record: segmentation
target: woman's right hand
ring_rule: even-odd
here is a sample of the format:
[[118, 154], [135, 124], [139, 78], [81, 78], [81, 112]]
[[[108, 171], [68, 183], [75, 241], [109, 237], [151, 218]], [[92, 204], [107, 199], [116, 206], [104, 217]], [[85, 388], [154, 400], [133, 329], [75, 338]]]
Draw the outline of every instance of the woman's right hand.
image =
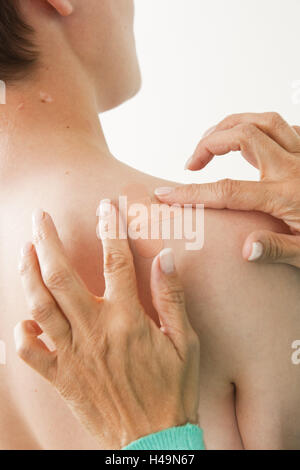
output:
[[[81, 423], [95, 436], [102, 449], [119, 449], [142, 437], [168, 428], [197, 422], [199, 396], [200, 354], [199, 339], [190, 324], [185, 308], [184, 295], [175, 267], [172, 250], [163, 250], [153, 263], [151, 282], [153, 301], [159, 315], [161, 326], [157, 326], [147, 315], [139, 300], [133, 259], [127, 239], [113, 239], [102, 237], [104, 257], [105, 294], [103, 298], [96, 297], [89, 292], [69, 262], [50, 216], [43, 212], [38, 212], [34, 218], [33, 230], [34, 244], [25, 245], [20, 268], [26, 297], [33, 319], [20, 323], [16, 328], [16, 344], [18, 353], [23, 360], [53, 385], [65, 400]], [[100, 235], [102, 224], [116, 221], [115, 208], [106, 202], [101, 205]], [[57, 349], [51, 353], [39, 337], [43, 331], [51, 338]]]
[[244, 244], [243, 255], [246, 260], [253, 262], [285, 263], [300, 268], [300, 127], [292, 127], [280, 116], [276, 113], [266, 113], [262, 114], [239, 114], [230, 116], [208, 131], [200, 142], [194, 154], [185, 167], [193, 171], [201, 170], [217, 155], [224, 155], [232, 151], [241, 151], [246, 160], [260, 170], [261, 182], [249, 181], [223, 180], [215, 183], [186, 185], [176, 188], [158, 188], [155, 193], [160, 202], [171, 204], [203, 204], [208, 208], [253, 211], [259, 211], [267, 213], [283, 221], [289, 228], [292, 234], [280, 234], [267, 231], [258, 231], [249, 235]]

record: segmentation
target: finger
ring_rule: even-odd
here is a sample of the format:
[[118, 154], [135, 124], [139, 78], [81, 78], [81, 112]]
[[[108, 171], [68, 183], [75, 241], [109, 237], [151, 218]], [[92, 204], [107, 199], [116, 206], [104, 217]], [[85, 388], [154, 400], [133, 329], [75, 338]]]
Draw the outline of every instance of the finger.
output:
[[180, 186], [176, 188], [158, 188], [155, 192], [156, 197], [162, 202], [171, 205], [176, 203], [181, 205], [190, 204], [194, 205], [199, 204], [204, 204], [205, 208], [225, 209], [251, 211], [249, 210], [259, 211], [272, 213], [272, 205], [270, 202], [272, 191], [272, 187], [271, 183], [232, 180], [228, 179], [212, 183], [198, 185], [196, 184]]
[[94, 296], [88, 290], [85, 285], [71, 265], [66, 255], [62, 244], [58, 236], [54, 223], [49, 215], [41, 210], [37, 210], [33, 216], [33, 235], [35, 247], [37, 254], [44, 283], [51, 293], [64, 314], [70, 322], [77, 322], [86, 321], [95, 310], [91, 307], [96, 303]]
[[300, 268], [300, 236], [279, 234], [268, 231], [259, 231], [251, 234], [246, 241], [243, 248], [243, 255], [245, 259], [251, 262], [278, 263], [288, 264]]
[[289, 154], [273, 140], [254, 125], [250, 124], [241, 124], [231, 129], [215, 132], [211, 134], [200, 142], [194, 154], [186, 165], [188, 169], [194, 171], [202, 169], [212, 160], [215, 155], [224, 155], [234, 151], [240, 151], [246, 160], [252, 165], [259, 169], [262, 176], [266, 173], [266, 168], [268, 171], [268, 176], [278, 177], [278, 172], [281, 171], [282, 164], [282, 160], [286, 158]]
[[276, 143], [289, 152], [293, 153], [299, 151], [300, 147], [300, 141], [299, 136], [293, 127], [288, 124], [278, 113], [270, 112], [268, 113], [253, 113], [235, 114], [227, 117], [217, 125], [213, 132], [215, 132], [227, 130], [239, 125], [254, 125], [276, 142]]
[[16, 326], [14, 331], [15, 343], [17, 353], [22, 360], [47, 380], [50, 382], [54, 381], [56, 373], [57, 361], [56, 353], [49, 350], [43, 342], [37, 337], [42, 334], [42, 331], [35, 321], [23, 321]]
[[42, 278], [36, 253], [32, 243], [27, 243], [22, 250], [22, 259], [19, 267], [25, 295], [32, 316], [37, 323], [42, 327], [45, 332], [53, 341], [57, 345], [70, 334], [70, 325], [65, 316], [63, 315], [54, 299], [45, 285]]
[[191, 327], [187, 314], [185, 306], [185, 301], [183, 289], [175, 268], [174, 254], [171, 249], [163, 249], [153, 262], [151, 274], [151, 289], [154, 307], [156, 308], [160, 321], [162, 329], [169, 337], [177, 348], [182, 352], [187, 343], [187, 333]]
[[105, 292], [105, 297], [115, 300], [128, 301], [133, 302], [138, 300], [138, 294], [135, 269], [132, 254], [129, 246], [126, 229], [121, 215], [114, 205], [107, 199], [101, 201], [99, 208], [99, 234], [101, 238], [103, 247], [104, 271], [105, 283], [106, 287]]

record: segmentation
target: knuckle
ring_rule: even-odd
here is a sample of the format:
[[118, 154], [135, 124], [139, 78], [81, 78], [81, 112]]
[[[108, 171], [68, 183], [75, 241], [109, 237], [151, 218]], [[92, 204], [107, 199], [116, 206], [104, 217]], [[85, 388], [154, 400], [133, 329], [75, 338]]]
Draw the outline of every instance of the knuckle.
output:
[[104, 271], [109, 274], [114, 274], [118, 272], [130, 269], [132, 265], [132, 258], [120, 250], [115, 249], [110, 251], [104, 255]]
[[33, 244], [36, 245], [40, 242], [48, 239], [48, 232], [47, 227], [43, 226], [40, 226], [34, 231], [33, 236]]
[[119, 341], [122, 341], [122, 339], [127, 338], [132, 335], [133, 326], [129, 315], [120, 315], [114, 322], [113, 326], [113, 330], [114, 334], [118, 337]]
[[182, 288], [179, 284], [175, 283], [167, 286], [163, 286], [160, 291], [160, 297], [162, 302], [168, 303], [175, 304], [180, 307], [184, 308], [185, 306], [185, 300], [184, 293]]
[[267, 113], [266, 116], [268, 122], [271, 128], [277, 129], [282, 127], [285, 125], [285, 121], [284, 120], [280, 114], [276, 112], [269, 112], [271, 113]]
[[229, 127], [235, 124], [236, 123], [239, 116], [238, 114], [231, 114], [227, 116], [226, 116], [224, 120], [221, 123], [221, 125], [226, 127], [229, 126]]
[[39, 323], [41, 324], [46, 323], [49, 319], [52, 313], [53, 309], [53, 302], [49, 301], [42, 304], [38, 304], [32, 305], [31, 310], [31, 314], [34, 319], [35, 320]]
[[234, 180], [230, 179], [223, 179], [217, 183], [216, 190], [216, 192], [224, 198], [228, 198], [229, 196], [233, 196], [236, 192], [238, 188], [238, 182]]
[[196, 198], [199, 191], [199, 186], [196, 184], [189, 184], [191, 185], [187, 185], [181, 188], [184, 193], [184, 196], [185, 200], [190, 201], [191, 201], [195, 198]]
[[243, 123], [245, 124], [241, 124], [239, 127], [242, 137], [248, 141], [252, 139], [257, 136], [258, 131], [257, 127], [253, 124], [249, 123]]
[[278, 260], [282, 258], [284, 253], [283, 246], [281, 243], [274, 241], [276, 240], [271, 240], [265, 245], [267, 245], [265, 249], [265, 258], [267, 258], [271, 260]]
[[44, 273], [43, 278], [46, 285], [50, 290], [60, 290], [65, 289], [69, 285], [71, 280], [71, 276], [67, 269], [65, 268], [59, 268], [61, 269], [53, 270], [48, 270]]

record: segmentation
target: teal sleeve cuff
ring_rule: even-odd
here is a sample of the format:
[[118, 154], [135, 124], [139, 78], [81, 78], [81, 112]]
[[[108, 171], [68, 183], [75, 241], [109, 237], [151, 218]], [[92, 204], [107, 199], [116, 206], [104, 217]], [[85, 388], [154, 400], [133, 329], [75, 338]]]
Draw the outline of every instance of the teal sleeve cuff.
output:
[[121, 450], [205, 450], [205, 447], [203, 437], [203, 431], [196, 425], [188, 424], [183, 426], [170, 428], [144, 437], [133, 442]]

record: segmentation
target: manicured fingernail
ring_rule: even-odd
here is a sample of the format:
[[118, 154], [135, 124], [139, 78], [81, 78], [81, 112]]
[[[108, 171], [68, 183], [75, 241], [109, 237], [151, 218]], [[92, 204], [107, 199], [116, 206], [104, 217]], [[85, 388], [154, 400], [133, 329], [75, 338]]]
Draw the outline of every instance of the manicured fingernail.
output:
[[43, 210], [41, 209], [36, 209], [33, 214], [32, 217], [33, 222], [37, 227], [41, 223], [43, 219], [45, 214]]
[[162, 250], [159, 255], [160, 259], [160, 265], [162, 272], [166, 274], [170, 274], [174, 272], [175, 270], [174, 254], [172, 249], [167, 248], [167, 249]]
[[160, 187], [162, 188], [158, 188], [154, 191], [155, 195], [159, 197], [168, 195], [169, 194], [173, 191], [173, 188], [169, 187]]
[[30, 242], [28, 242], [22, 247], [21, 254], [23, 257], [28, 255], [31, 251], [33, 247], [33, 244]]
[[192, 157], [189, 158], [186, 163], [184, 169], [187, 170], [191, 167], [190, 166], [194, 159], [193, 155]]
[[99, 216], [102, 217], [106, 217], [111, 214], [112, 210], [112, 205], [110, 200], [109, 199], [105, 199], [100, 202], [99, 211]]
[[260, 259], [263, 254], [264, 250], [263, 244], [260, 242], [254, 242], [252, 245], [252, 250], [250, 255], [248, 259], [248, 261], [255, 261], [259, 259]]
[[210, 135], [216, 130], [217, 126], [214, 126], [210, 128], [203, 134], [202, 138], [208, 137]]

